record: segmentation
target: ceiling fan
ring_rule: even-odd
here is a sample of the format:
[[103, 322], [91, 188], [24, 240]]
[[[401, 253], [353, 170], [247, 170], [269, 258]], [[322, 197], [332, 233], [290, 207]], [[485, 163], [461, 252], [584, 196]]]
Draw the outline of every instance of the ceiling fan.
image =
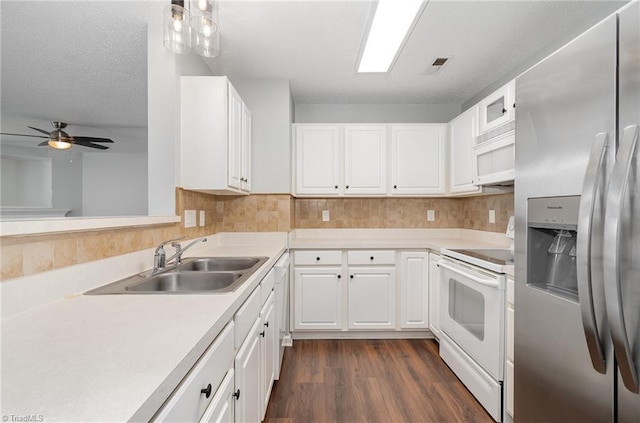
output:
[[113, 140], [106, 138], [87, 137], [77, 136], [72, 136], [62, 130], [67, 127], [67, 123], [54, 121], [55, 122], [50, 122], [55, 129], [50, 132], [35, 127], [27, 126], [31, 129], [47, 135], [48, 136], [7, 133], [0, 133], [0, 134], [5, 135], [22, 136], [27, 137], [46, 138], [47, 140], [37, 145], [42, 146], [48, 145], [53, 148], [62, 150], [70, 148], [74, 144], [81, 146], [103, 150], [110, 148], [96, 143], [113, 143]]

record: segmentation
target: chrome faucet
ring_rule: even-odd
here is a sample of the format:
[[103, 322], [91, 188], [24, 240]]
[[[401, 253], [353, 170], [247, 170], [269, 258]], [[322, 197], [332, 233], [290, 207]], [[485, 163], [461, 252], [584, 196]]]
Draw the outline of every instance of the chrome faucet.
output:
[[164, 245], [170, 242], [175, 243], [180, 240], [184, 239], [184, 236], [178, 238], [165, 241], [160, 244], [156, 249], [154, 255], [154, 265], [153, 269], [151, 273], [154, 274], [166, 267], [166, 253], [164, 249]]
[[172, 247], [176, 248], [176, 253], [166, 261], [169, 262], [174, 259], [176, 265], [180, 264], [182, 259], [182, 254], [187, 250], [196, 244], [200, 242], [206, 242], [208, 238], [199, 238], [189, 243], [186, 247], [182, 248], [181, 244], [177, 242], [171, 243]]

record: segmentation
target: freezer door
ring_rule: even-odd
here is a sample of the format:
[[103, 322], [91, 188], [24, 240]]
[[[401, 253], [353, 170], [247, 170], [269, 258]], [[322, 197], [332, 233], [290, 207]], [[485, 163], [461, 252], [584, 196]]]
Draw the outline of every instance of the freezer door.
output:
[[515, 417], [517, 422], [608, 422], [613, 418], [613, 391], [614, 373], [611, 342], [607, 328], [602, 275], [602, 219], [606, 177], [614, 158], [614, 148], [607, 148], [600, 180], [594, 201], [591, 240], [591, 283], [595, 321], [605, 361], [602, 374], [595, 370], [585, 336], [581, 308], [586, 299], [571, 300], [527, 286], [527, 247], [529, 243], [526, 222], [528, 200], [532, 198], [582, 195], [585, 175], [593, 144], [598, 139], [615, 140], [616, 98], [616, 18], [612, 17], [593, 28], [516, 79], [516, 143], [515, 210], [516, 214], [515, 299], [517, 310], [515, 317]]
[[[620, 231], [618, 260], [620, 289], [621, 311], [625, 323], [624, 327], [630, 353], [629, 364], [638, 375], [640, 371], [640, 191], [639, 187], [640, 177], [638, 158], [639, 145], [636, 145], [634, 157], [618, 157], [619, 163], [631, 159], [625, 183], [627, 188], [623, 194], [621, 205], [619, 227]], [[632, 141], [634, 126], [640, 124], [640, 4], [636, 2], [623, 10], [619, 15], [619, 137], [621, 151], [626, 143]], [[640, 395], [628, 389], [629, 377], [621, 362], [618, 383], [618, 423], [640, 422]], [[618, 347], [615, 354], [618, 358]], [[619, 362], [624, 358], [620, 357]]]

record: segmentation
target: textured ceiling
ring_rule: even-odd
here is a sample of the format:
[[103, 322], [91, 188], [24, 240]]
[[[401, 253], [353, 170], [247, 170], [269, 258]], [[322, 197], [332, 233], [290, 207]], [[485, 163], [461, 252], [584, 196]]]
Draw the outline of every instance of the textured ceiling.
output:
[[[456, 1], [430, 0], [390, 74], [355, 74], [356, 61], [375, 5], [369, 0], [245, 1], [220, 2], [221, 56], [204, 60], [215, 74], [249, 78], [282, 78], [290, 80], [294, 101], [299, 104], [364, 103], [448, 103], [459, 104], [468, 100], [493, 82], [555, 40], [615, 10], [622, 3], [603, 1]], [[19, 1], [1, 0], [1, 81], [3, 132], [25, 132], [27, 124], [47, 129], [50, 119], [69, 122], [69, 133], [79, 135], [109, 137], [119, 136], [123, 141], [113, 149], [146, 149], [147, 99], [146, 21], [170, 0], [119, 1]], [[422, 74], [435, 56], [454, 56], [440, 74], [432, 76]]]
[[[216, 73], [246, 77], [289, 78], [295, 103], [461, 103], [469, 99], [513, 68], [564, 34], [590, 21], [587, 17], [604, 16], [619, 7], [621, 2], [587, 1], [458, 1], [430, 0], [389, 74], [355, 74], [356, 63], [374, 6], [368, 1], [224, 2], [220, 4], [221, 54], [218, 58], [204, 60]], [[422, 74], [434, 58], [442, 55], [454, 57], [436, 77]]]

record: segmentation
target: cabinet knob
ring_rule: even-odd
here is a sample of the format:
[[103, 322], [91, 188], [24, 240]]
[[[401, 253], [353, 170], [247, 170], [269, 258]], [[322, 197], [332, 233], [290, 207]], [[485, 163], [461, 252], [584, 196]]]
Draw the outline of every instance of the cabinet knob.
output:
[[350, 275], [350, 278], [353, 279], [354, 277], [354, 275]]
[[261, 337], [265, 337], [265, 331], [261, 331], [263, 332], [259, 332], [261, 333], [259, 334]]
[[346, 185], [345, 188], [348, 189], [349, 189], [349, 185]]
[[503, 107], [502, 112], [503, 114], [507, 112], [508, 111], [504, 108]]
[[396, 189], [397, 189], [397, 185], [394, 185], [393, 188]]
[[372, 256], [371, 255], [370, 260], [374, 260], [374, 256]]
[[247, 178], [245, 178], [245, 182], [248, 183], [249, 182]]
[[341, 279], [341, 275], [337, 275], [337, 278], [340, 279]]
[[516, 103], [513, 103], [513, 107], [515, 110], [516, 106]]
[[334, 188], [337, 189], [338, 189], [338, 185], [335, 185]]
[[320, 259], [320, 257], [316, 257], [316, 260], [319, 261]]
[[206, 389], [201, 389], [201, 393], [205, 394], [205, 397], [208, 398], [210, 397], [212, 390], [212, 385], [210, 384], [208, 384]]
[[238, 399], [240, 398], [240, 389], [238, 389], [234, 394], [233, 392], [232, 397], [236, 397], [234, 398]]
[[269, 322], [268, 321], [264, 323], [265, 328], [266, 327], [269, 327]]

